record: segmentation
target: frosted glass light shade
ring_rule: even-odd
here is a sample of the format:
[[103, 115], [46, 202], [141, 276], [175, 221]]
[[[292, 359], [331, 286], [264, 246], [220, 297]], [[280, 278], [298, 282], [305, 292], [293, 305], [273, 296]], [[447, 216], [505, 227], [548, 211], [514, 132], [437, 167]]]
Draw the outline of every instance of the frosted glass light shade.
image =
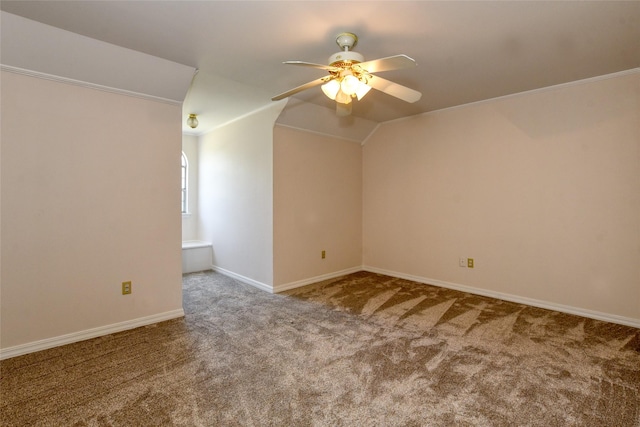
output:
[[321, 87], [326, 96], [333, 100], [335, 100], [337, 94], [340, 89], [340, 84], [338, 80], [334, 79], [322, 85]]
[[366, 84], [360, 81], [357, 89], [356, 92], [355, 91], [358, 100], [360, 100], [368, 93], [371, 88], [371, 87]]
[[354, 95], [360, 84], [358, 78], [352, 75], [346, 75], [342, 80], [340, 87], [343, 92], [348, 95]]
[[339, 103], [346, 104], [352, 103], [351, 102], [351, 96], [345, 93], [341, 90], [339, 90], [335, 98], [335, 101]]
[[189, 116], [187, 120], [187, 125], [191, 127], [191, 128], [195, 128], [197, 127], [199, 123], [197, 119], [197, 115], [195, 114], [189, 114]]

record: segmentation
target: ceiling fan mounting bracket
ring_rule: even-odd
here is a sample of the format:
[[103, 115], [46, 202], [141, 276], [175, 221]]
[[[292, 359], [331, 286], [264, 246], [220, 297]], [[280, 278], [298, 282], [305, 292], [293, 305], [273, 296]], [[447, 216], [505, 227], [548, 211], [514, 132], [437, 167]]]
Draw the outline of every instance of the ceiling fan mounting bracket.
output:
[[342, 50], [346, 51], [350, 50], [357, 45], [358, 38], [355, 34], [348, 32], [344, 32], [337, 35], [336, 39], [336, 43]]
[[364, 62], [364, 57], [360, 53], [350, 50], [357, 45], [358, 38], [354, 33], [344, 32], [337, 35], [336, 39], [336, 43], [343, 51], [334, 54], [329, 57], [329, 65], [336, 67], [346, 69], [350, 68], [352, 64]]

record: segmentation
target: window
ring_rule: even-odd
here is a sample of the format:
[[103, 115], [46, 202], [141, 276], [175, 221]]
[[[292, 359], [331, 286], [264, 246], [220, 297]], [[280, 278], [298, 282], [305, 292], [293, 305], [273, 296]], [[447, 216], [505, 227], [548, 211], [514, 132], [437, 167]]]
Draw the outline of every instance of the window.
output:
[[182, 184], [181, 188], [182, 194], [181, 210], [184, 215], [188, 212], [187, 205], [187, 182], [188, 164], [187, 159], [183, 151], [182, 153], [182, 167], [181, 171], [182, 180]]

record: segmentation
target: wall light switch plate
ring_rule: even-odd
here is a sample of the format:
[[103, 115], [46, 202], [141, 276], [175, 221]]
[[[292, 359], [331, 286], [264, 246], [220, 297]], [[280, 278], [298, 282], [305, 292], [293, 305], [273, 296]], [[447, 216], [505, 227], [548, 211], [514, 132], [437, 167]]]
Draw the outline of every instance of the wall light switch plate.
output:
[[467, 267], [467, 259], [462, 257], [460, 257], [459, 260], [459, 267]]

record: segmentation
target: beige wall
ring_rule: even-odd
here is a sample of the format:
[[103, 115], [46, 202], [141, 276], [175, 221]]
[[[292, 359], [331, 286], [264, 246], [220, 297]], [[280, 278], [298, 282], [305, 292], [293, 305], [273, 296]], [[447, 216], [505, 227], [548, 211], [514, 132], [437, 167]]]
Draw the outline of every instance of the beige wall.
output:
[[[640, 320], [640, 73], [636, 73], [544, 90], [430, 114], [382, 125], [365, 145], [363, 154], [364, 264], [374, 268], [598, 312]], [[476, 264], [475, 269], [459, 268], [458, 257], [473, 257]]]
[[[1, 348], [6, 348], [154, 315], [182, 310], [179, 194], [181, 122], [181, 106], [106, 92], [2, 71], [1, 246], [2, 253], [1, 290]], [[133, 294], [121, 296], [121, 281], [133, 281]]]
[[199, 239], [213, 243], [213, 264], [217, 269], [234, 274], [239, 278], [270, 291], [273, 285], [273, 124], [285, 103], [272, 103], [267, 107], [199, 137], [199, 211], [198, 218]]
[[[311, 133], [276, 125], [274, 129], [274, 282], [276, 286], [337, 272], [361, 266], [362, 218], [362, 157], [360, 144], [338, 138]], [[321, 250], [326, 250], [326, 259], [321, 258]]]

